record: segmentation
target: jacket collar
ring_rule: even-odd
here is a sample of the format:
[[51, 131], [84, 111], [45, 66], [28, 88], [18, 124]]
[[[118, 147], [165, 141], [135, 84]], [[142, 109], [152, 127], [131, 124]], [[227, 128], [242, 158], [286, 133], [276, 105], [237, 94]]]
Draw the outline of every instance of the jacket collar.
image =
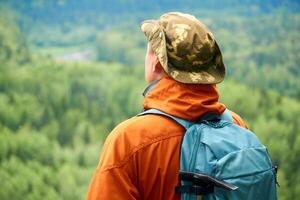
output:
[[167, 113], [187, 120], [194, 121], [198, 120], [200, 117], [209, 112], [214, 112], [218, 114], [223, 113], [226, 108], [222, 103], [218, 102], [219, 96], [218, 92], [215, 85], [198, 85], [186, 84], [180, 83], [176, 81], [169, 77], [165, 77], [160, 80], [153, 82], [148, 86], [144, 92], [145, 99], [143, 103], [144, 109], [148, 109], [155, 108], [162, 111]]

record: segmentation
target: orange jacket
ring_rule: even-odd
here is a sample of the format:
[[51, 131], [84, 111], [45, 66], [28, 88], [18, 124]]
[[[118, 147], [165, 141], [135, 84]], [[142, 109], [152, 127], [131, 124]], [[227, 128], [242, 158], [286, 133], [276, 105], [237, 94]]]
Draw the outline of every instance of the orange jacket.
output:
[[[146, 115], [129, 119], [117, 126], [108, 136], [103, 147], [101, 157], [96, 171], [94, 175], [87, 194], [87, 200], [173, 200], [180, 199], [180, 195], [174, 193], [174, 187], [179, 184], [178, 180], [180, 157], [180, 146], [182, 138], [185, 129], [169, 118], [157, 115]], [[144, 100], [144, 109], [155, 108], [178, 117], [191, 121], [199, 119], [202, 115], [208, 112], [216, 112], [220, 114], [225, 110], [225, 106], [217, 101], [219, 96], [215, 85], [191, 85], [181, 84], [169, 78], [162, 78], [146, 96]], [[235, 123], [244, 127], [247, 126], [238, 115], [232, 113]]]

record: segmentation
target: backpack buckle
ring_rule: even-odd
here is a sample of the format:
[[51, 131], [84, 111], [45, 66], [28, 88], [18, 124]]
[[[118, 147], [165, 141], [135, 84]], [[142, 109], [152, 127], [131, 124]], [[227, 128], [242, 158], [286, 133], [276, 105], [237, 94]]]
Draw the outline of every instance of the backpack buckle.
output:
[[214, 192], [214, 187], [208, 186], [210, 187], [205, 187], [205, 188], [201, 186], [193, 185], [185, 185], [181, 186], [176, 186], [175, 189], [175, 193], [180, 194], [187, 193], [197, 195], [207, 195]]

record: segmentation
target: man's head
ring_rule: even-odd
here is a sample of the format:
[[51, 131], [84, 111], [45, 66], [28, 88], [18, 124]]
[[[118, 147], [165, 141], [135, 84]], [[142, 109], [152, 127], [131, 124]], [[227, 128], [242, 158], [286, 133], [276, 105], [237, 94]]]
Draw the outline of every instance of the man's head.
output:
[[[222, 56], [219, 48], [212, 34], [204, 24], [191, 15], [175, 12], [171, 12], [161, 16], [159, 20], [147, 20], [142, 23], [141, 28], [148, 40], [148, 49], [146, 57], [146, 68], [151, 65], [154, 72], [153, 66], [157, 66], [163, 68], [166, 74], [178, 81], [183, 83], [198, 84], [212, 84], [221, 82], [224, 78], [225, 72], [225, 68], [222, 60]], [[151, 78], [147, 79], [147, 71], [146, 76], [147, 81], [151, 80]], [[154, 52], [154, 56], [150, 54]]]

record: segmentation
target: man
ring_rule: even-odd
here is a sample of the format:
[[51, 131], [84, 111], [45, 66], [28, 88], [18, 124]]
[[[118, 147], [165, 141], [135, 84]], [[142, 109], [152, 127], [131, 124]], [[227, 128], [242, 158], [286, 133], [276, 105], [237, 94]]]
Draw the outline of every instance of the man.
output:
[[[221, 115], [227, 107], [217, 101], [219, 97], [215, 84], [220, 82], [224, 79], [225, 69], [219, 48], [212, 34], [205, 25], [191, 15], [173, 12], [162, 15], [159, 20], [146, 20], [141, 27], [148, 40], [148, 47], [145, 60], [145, 77], [147, 82], [151, 83], [144, 93], [145, 98], [143, 104], [145, 110], [155, 108], [171, 115], [190, 121], [196, 121], [206, 113], [213, 112]], [[103, 200], [167, 200], [180, 199], [180, 195], [174, 193], [174, 188], [180, 184], [178, 179], [180, 158], [180, 147], [184, 132], [184, 128], [171, 119], [163, 116], [149, 114], [134, 117], [118, 125], [107, 138], [102, 150], [102, 154], [87, 195], [87, 199], [92, 200], [96, 199]], [[246, 125], [238, 115], [231, 113], [235, 123], [246, 128]]]

